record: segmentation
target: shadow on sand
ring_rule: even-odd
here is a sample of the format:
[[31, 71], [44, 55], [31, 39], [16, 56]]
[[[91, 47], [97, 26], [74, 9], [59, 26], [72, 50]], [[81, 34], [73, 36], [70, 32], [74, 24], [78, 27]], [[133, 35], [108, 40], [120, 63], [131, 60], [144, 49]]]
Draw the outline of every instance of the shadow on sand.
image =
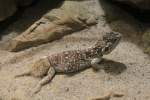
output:
[[125, 71], [127, 68], [128, 67], [124, 64], [120, 62], [112, 61], [114, 60], [103, 59], [102, 62], [101, 61], [99, 68], [100, 66], [99, 71], [101, 69], [105, 71], [107, 73], [114, 75], [118, 75]]
[[[101, 70], [103, 70], [107, 73], [113, 75], [118, 75], [124, 72], [127, 68], [128, 67], [124, 64], [120, 62], [118, 62], [111, 60], [106, 59], [102, 59], [102, 61], [98, 64], [100, 65], [96, 68], [97, 69], [93, 68], [93, 71], [97, 73]], [[83, 71], [85, 69], [78, 71], [80, 72], [69, 73], [65, 74], [69, 77], [71, 77]], [[65, 73], [59, 73], [60, 75]], [[91, 66], [90, 68], [92, 68]]]

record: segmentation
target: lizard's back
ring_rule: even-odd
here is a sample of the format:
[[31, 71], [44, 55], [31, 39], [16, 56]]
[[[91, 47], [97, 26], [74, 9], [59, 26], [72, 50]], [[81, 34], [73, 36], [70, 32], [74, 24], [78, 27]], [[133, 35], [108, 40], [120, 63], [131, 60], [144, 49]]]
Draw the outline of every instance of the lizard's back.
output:
[[50, 64], [50, 66], [55, 68], [56, 72], [61, 72], [65, 73], [74, 72], [90, 67], [90, 58], [87, 54], [86, 50], [70, 50], [72, 51], [67, 51], [61, 52], [63, 53], [54, 54], [48, 57]]

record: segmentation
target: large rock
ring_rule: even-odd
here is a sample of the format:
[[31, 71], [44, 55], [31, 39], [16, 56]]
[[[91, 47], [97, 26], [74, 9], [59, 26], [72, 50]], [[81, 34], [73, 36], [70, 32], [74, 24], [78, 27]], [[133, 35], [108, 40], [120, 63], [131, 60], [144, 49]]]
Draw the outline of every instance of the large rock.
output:
[[112, 5], [111, 3], [103, 1], [104, 0], [100, 0], [102, 1], [100, 2], [105, 14], [105, 16], [104, 14], [105, 20], [107, 24], [112, 30], [117, 31], [123, 34], [124, 36], [125, 37], [132, 38], [133, 41], [135, 37], [135, 41], [137, 38], [137, 34], [140, 34], [141, 27], [140, 26], [140, 22], [137, 20], [127, 12], [122, 9], [119, 7], [115, 5]]
[[33, 0], [0, 0], [0, 21], [2, 21], [11, 16], [17, 11], [17, 7], [20, 6], [26, 6], [31, 4]]
[[150, 54], [150, 29], [149, 29], [144, 33], [143, 38], [143, 39], [145, 50], [144, 51], [149, 54]]
[[139, 8], [145, 10], [150, 10], [150, 0], [115, 0], [113, 1], [118, 1], [122, 3], [129, 4], [129, 5], [134, 7], [135, 8]]
[[20, 35], [13, 39], [10, 43], [10, 51], [18, 51], [26, 48], [35, 46], [52, 41], [60, 38], [63, 36], [85, 28], [91, 25], [97, 24], [96, 15], [88, 10], [87, 6], [82, 3], [78, 1], [65, 1], [60, 8], [56, 9], [54, 9], [43, 16], [40, 20], [36, 22], [24, 32]]
[[14, 1], [12, 0], [0, 0], [0, 21], [2, 21], [10, 16], [14, 13], [16, 12], [17, 8]]
[[31, 3], [35, 0], [16, 0], [16, 2], [17, 6], [21, 6], [22, 7], [27, 6], [31, 4], [33, 4]]

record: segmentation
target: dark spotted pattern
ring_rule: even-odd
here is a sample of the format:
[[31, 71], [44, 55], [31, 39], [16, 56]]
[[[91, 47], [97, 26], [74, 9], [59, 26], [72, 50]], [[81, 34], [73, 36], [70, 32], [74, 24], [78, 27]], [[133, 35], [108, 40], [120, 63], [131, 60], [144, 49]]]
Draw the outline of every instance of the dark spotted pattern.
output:
[[99, 57], [99, 54], [95, 52], [93, 48], [85, 50], [79, 50], [65, 51], [61, 53], [55, 54], [48, 57], [49, 59], [50, 65], [54, 67], [57, 72], [67, 72], [65, 73], [71, 72], [75, 72], [80, 70], [83, 69], [90, 67], [92, 58]]
[[[66, 51], [56, 54], [52, 54], [54, 55], [48, 56], [48, 57], [50, 64], [50, 66], [55, 68], [56, 72], [61, 72], [65, 73], [72, 72], [76, 72], [83, 69], [87, 68], [91, 66], [91, 63], [92, 59], [96, 58], [100, 58], [104, 55], [102, 54], [107, 54], [104, 52], [108, 52], [109, 50], [109, 54], [113, 49], [113, 47], [116, 47], [119, 42], [117, 41], [120, 41], [121, 35], [118, 33], [110, 33], [105, 35], [103, 39], [98, 40], [96, 44], [92, 47], [87, 49], [79, 50], [74, 50]], [[105, 41], [105, 38], [107, 38], [107, 41]], [[110, 44], [112, 45], [107, 45]], [[108, 47], [108, 51], [107, 49]], [[102, 51], [103, 49], [103, 53]]]

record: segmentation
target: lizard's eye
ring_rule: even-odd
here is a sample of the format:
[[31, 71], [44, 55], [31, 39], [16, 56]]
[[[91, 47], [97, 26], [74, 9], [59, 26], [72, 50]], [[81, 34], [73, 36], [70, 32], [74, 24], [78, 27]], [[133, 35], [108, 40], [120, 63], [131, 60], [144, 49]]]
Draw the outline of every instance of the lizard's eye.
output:
[[111, 52], [111, 49], [112, 43], [111, 42], [107, 43], [107, 45], [102, 49], [102, 53], [107, 54]]
[[109, 51], [109, 47], [105, 47], [105, 50], [106, 52]]

